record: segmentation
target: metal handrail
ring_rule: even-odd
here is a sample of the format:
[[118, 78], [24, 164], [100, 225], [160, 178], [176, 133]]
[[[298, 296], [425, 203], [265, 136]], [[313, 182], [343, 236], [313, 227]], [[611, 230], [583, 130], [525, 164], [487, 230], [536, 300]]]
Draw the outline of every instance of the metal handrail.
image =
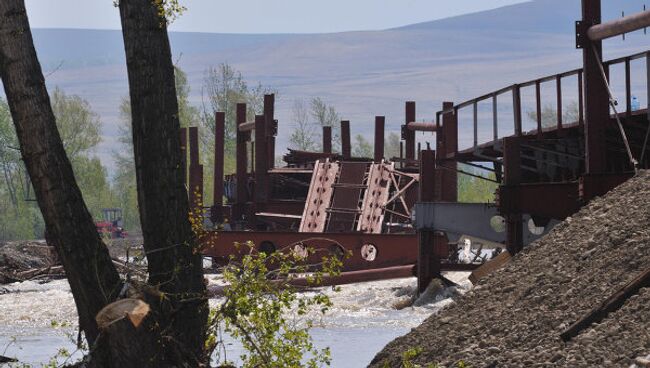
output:
[[[578, 76], [578, 83], [579, 124], [583, 124], [584, 116], [583, 108], [584, 104], [583, 98], [583, 68], [568, 71], [530, 80], [522, 83], [513, 84], [455, 105], [450, 109], [436, 111], [436, 122], [440, 122], [440, 117], [445, 114], [457, 114], [460, 109], [472, 106], [474, 115], [473, 120], [473, 146], [478, 147], [478, 111], [477, 106], [480, 102], [492, 99], [493, 111], [493, 131], [494, 140], [498, 139], [497, 126], [498, 115], [496, 109], [497, 100], [499, 96], [508, 93], [513, 93], [514, 130], [516, 135], [522, 135], [521, 102], [520, 89], [535, 86], [537, 118], [537, 130], [540, 135], [542, 131], [541, 120], [541, 99], [540, 84], [555, 81], [558, 113], [557, 129], [563, 128], [562, 113], [562, 79]], [[613, 59], [603, 62], [603, 66], [608, 70], [611, 65], [625, 64], [626, 84], [626, 107], [630, 114], [631, 100], [630, 65], [631, 61], [644, 58], [650, 63], [650, 49], [635, 54]]]

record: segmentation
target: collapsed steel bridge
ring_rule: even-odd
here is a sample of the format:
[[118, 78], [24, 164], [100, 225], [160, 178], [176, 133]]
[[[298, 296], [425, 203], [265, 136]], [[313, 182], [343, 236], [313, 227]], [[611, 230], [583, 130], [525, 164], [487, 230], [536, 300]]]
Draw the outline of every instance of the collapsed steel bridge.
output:
[[[641, 109], [633, 105], [632, 86], [632, 62], [646, 62], [645, 88], [650, 102], [650, 50], [609, 61], [602, 61], [602, 40], [650, 25], [650, 10], [601, 25], [600, 0], [582, 0], [583, 19], [576, 23], [576, 46], [583, 51], [583, 68], [515, 84], [459, 104], [445, 101], [432, 122], [417, 122], [415, 102], [406, 102], [399, 157], [384, 157], [384, 116], [375, 117], [374, 158], [360, 158], [351, 156], [350, 121], [341, 121], [341, 153], [332, 152], [332, 127], [323, 127], [323, 152], [290, 151], [284, 157], [285, 167], [275, 167], [275, 140], [278, 122], [274, 117], [274, 95], [265, 95], [263, 114], [246, 121], [246, 104], [238, 104], [236, 114], [236, 174], [224, 176], [225, 114], [215, 113], [214, 204], [210, 208], [211, 221], [224, 229], [210, 233], [202, 241], [210, 245], [204, 254], [223, 261], [242, 251], [233, 244], [252, 241], [260, 251], [270, 252], [288, 249], [299, 252], [309, 247], [340, 255], [349, 252], [342, 276], [330, 282], [341, 283], [417, 275], [419, 291], [443, 270], [472, 270], [476, 265], [457, 262], [458, 242], [463, 236], [490, 244], [501, 244], [512, 256], [591, 200], [607, 192], [649, 165], [647, 150], [650, 127], [647, 108]], [[458, 203], [458, 176], [460, 172], [496, 182], [498, 186], [493, 203]], [[182, 148], [189, 148], [189, 195], [192, 204], [203, 194], [203, 169], [199, 161], [197, 127], [181, 131]], [[625, 71], [625, 96], [621, 112], [611, 91], [609, 69], [621, 64]], [[469, 109], [471, 118], [470, 147], [459, 148], [459, 117]], [[551, 121], [543, 119], [542, 87], [554, 86], [555, 115]], [[522, 94], [533, 92], [535, 126], [528, 127], [523, 120]], [[577, 117], [568, 122], [563, 104], [568, 85], [577, 94]], [[416, 131], [435, 133], [435, 149], [422, 149], [416, 142]], [[491, 122], [484, 123], [487, 106]], [[468, 172], [466, 166], [482, 170]]]

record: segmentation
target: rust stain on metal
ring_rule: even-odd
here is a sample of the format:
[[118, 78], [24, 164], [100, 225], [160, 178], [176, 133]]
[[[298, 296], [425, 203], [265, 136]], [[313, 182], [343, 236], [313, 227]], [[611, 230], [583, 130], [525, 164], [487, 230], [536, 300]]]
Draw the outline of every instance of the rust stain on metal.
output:
[[390, 178], [391, 172], [394, 167], [394, 163], [388, 163], [382, 162], [380, 163], [374, 163], [370, 165], [367, 183], [367, 188], [363, 200], [360, 217], [358, 223], [357, 230], [366, 233], [381, 233], [383, 229], [383, 223], [385, 212], [385, 205], [389, 198], [389, 192], [391, 184]]
[[339, 170], [339, 163], [333, 163], [326, 159], [325, 162], [316, 161], [312, 176], [309, 193], [305, 203], [305, 207], [299, 229], [299, 232], [320, 232], [324, 231], [327, 217], [327, 211], [332, 199], [333, 185]]

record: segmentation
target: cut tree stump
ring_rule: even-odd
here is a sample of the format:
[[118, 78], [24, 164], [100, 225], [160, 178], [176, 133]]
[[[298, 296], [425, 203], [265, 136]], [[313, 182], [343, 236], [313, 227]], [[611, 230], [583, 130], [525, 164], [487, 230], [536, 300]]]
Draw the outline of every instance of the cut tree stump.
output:
[[130, 299], [122, 299], [108, 305], [101, 310], [96, 317], [97, 324], [101, 331], [108, 329], [110, 325], [126, 318], [130, 321], [134, 328], [138, 328], [144, 318], [148, 315], [150, 308], [148, 304], [141, 300], [129, 298]]
[[139, 299], [128, 298], [119, 300], [106, 306], [97, 314], [96, 319], [100, 332], [100, 337], [108, 347], [113, 367], [153, 367], [162, 366], [160, 360], [166, 355], [161, 351], [155, 351], [163, 346], [157, 342], [161, 337], [156, 324], [151, 316], [151, 310], [149, 304]]
[[643, 272], [638, 276], [618, 290], [597, 307], [595, 308], [572, 325], [560, 335], [563, 341], [567, 342], [593, 324], [601, 321], [610, 313], [620, 308], [625, 302], [629, 298], [634, 295], [642, 288], [650, 286], [650, 268]]

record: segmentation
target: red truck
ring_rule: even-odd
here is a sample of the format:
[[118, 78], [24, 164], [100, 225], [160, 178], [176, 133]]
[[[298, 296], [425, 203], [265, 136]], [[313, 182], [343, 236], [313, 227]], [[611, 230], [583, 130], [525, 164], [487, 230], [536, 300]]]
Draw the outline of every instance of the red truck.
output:
[[96, 222], [96, 227], [98, 232], [102, 237], [112, 239], [124, 238], [128, 235], [127, 231], [123, 228], [122, 212], [122, 208], [103, 208], [102, 211], [102, 221]]

